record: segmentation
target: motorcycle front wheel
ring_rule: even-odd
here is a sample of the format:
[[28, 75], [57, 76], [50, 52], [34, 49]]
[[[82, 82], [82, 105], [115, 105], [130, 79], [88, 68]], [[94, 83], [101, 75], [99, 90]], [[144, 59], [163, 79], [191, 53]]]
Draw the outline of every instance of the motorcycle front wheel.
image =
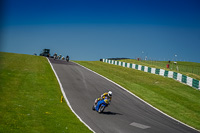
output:
[[104, 111], [105, 107], [106, 106], [100, 106], [98, 112], [101, 113]]

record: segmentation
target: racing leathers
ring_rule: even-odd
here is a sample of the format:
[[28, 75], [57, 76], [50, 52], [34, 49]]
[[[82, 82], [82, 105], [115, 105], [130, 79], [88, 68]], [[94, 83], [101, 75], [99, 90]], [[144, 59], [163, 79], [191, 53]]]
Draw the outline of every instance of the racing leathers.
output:
[[109, 105], [110, 104], [112, 97], [113, 96], [109, 96], [107, 91], [106, 93], [105, 91], [104, 95], [103, 93], [99, 99], [98, 97], [95, 101], [95, 103], [96, 105], [98, 101], [105, 99], [105, 97], [107, 97], [109, 101]]

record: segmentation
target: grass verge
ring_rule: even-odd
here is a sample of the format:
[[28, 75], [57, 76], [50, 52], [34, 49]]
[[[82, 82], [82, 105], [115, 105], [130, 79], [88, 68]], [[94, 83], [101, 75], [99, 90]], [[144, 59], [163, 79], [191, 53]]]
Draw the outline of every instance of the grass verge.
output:
[[92, 132], [82, 123], [79, 120], [72, 112], [65, 102], [61, 103], [61, 98], [62, 94], [59, 85], [55, 76], [46, 58], [37, 56], [25, 55], [18, 54], [4, 53], [0, 52], [0, 116], [0, 132], [4, 133], [5, 132], [19, 133], [24, 132], [36, 133], [41, 132], [57, 133], [55, 132], [64, 133], [68, 132], [72, 133], [83, 132]]
[[108, 78], [117, 83], [138, 96], [146, 101], [155, 107], [161, 110], [167, 114], [193, 127], [200, 130], [200, 95], [200, 91], [180, 83], [170, 78], [168, 78], [132, 69], [101, 62], [99, 61], [74, 61], [102, 75]]

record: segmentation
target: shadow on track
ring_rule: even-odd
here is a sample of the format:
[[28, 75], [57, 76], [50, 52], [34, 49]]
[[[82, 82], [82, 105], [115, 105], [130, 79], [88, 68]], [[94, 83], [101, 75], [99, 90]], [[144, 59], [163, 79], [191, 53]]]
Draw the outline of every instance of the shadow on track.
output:
[[111, 115], [122, 115], [122, 114], [114, 112], [108, 111], [107, 112], [103, 112], [100, 114]]

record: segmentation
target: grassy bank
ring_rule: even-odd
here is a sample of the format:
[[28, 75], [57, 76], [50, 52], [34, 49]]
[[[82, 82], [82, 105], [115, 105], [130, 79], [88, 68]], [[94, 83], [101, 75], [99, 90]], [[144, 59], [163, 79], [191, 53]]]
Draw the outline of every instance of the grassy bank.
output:
[[185, 85], [173, 80], [173, 79], [160, 76], [132, 69], [101, 62], [97, 61], [75, 61], [78, 63], [110, 79], [124, 87], [138, 96], [157, 108], [168, 114], [173, 117], [199, 130], [200, 130], [200, 91]]
[[[170, 64], [168, 61], [145, 61], [143, 60], [139, 61], [132, 59], [124, 59], [126, 60], [121, 60], [119, 61], [130, 63], [146, 66], [155, 68], [164, 69], [170, 71], [172, 71], [180, 73], [195, 79], [200, 80], [200, 63], [190, 62], [184, 62], [178, 61], [177, 64], [174, 64], [171, 60]], [[166, 66], [168, 63], [170, 67], [168, 68], [166, 68]], [[178, 71], [177, 69], [178, 67]]]
[[6, 53], [1, 52], [0, 55], [0, 119], [0, 132], [5, 133], [9, 132], [16, 133], [26, 132], [33, 133], [44, 132], [57, 133], [75, 132], [73, 133], [82, 132], [90, 132], [90, 130], [80, 122], [78, 118], [75, 116], [67, 105], [65, 101], [62, 104], [60, 101], [62, 95], [60, 89], [59, 85], [53, 72], [46, 58], [37, 56], [26, 55]]

